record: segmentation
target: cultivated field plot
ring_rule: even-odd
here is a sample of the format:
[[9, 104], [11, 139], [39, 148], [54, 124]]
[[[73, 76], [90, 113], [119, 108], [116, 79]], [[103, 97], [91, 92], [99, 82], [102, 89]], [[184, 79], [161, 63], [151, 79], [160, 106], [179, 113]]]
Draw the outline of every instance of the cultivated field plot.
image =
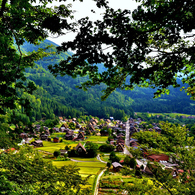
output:
[[104, 163], [98, 162], [83, 162], [67, 161], [53, 161], [53, 164], [57, 166], [58, 167], [59, 167], [66, 165], [75, 165], [79, 167], [79, 168], [84, 167], [88, 167], [89, 169], [94, 168], [104, 168], [106, 165]]
[[100, 162], [82, 162], [66, 161], [53, 161], [52, 163], [56, 166], [58, 167], [72, 165], [76, 166], [80, 169], [79, 172], [83, 179], [90, 175], [90, 177], [88, 181], [89, 183], [84, 187], [90, 187], [92, 189], [95, 182], [95, 180], [100, 171], [104, 168], [105, 168], [105, 164]]
[[[95, 181], [94, 180], [96, 179], [96, 175], [90, 175], [90, 176], [87, 181], [88, 184], [84, 186], [84, 188], [88, 188], [86, 187], [92, 188], [92, 186], [93, 186]], [[87, 175], [88, 177], [89, 175], [80, 174], [82, 178], [82, 179], [86, 179]]]
[[[110, 154], [108, 153], [103, 154], [101, 156], [101, 160], [105, 161], [106, 162], [110, 161], [109, 160]], [[115, 153], [116, 155], [117, 156], [121, 159], [119, 160], [123, 160], [124, 159], [126, 155], [124, 153], [117, 152]]]
[[[150, 191], [150, 192], [158, 190], [154, 185], [153, 181], [149, 178], [144, 176], [141, 178], [134, 176], [134, 174], [132, 174], [125, 176], [120, 173], [121, 172], [114, 173], [116, 172], [109, 172], [105, 174], [104, 174], [101, 178], [99, 186], [98, 195], [102, 195], [107, 194], [111, 195], [112, 194], [129, 194], [136, 195], [141, 193], [142, 189], [146, 186], [148, 186], [148, 188]], [[127, 193], [126, 189], [129, 189], [131, 193]]]
[[52, 133], [52, 135], [48, 137], [55, 138], [53, 137], [65, 138], [63, 137], [67, 134], [66, 133], [61, 132], [57, 133]]
[[63, 149], [65, 149], [66, 144], [67, 145], [72, 147], [70, 148], [73, 148], [77, 146], [78, 142], [72, 142], [71, 140], [69, 143], [67, 139], [65, 142], [54, 143], [52, 142], [47, 141], [43, 141], [43, 147], [37, 147], [36, 149], [52, 153], [56, 150]]
[[72, 157], [70, 158], [76, 160], [81, 161], [85, 161], [83, 162], [87, 161], [94, 162], [99, 162], [99, 161], [96, 157], [94, 158], [82, 158], [76, 157]]
[[108, 136], [91, 136], [85, 141], [90, 141], [94, 143], [105, 143], [108, 138]]
[[66, 161], [54, 161], [52, 162], [55, 166], [59, 167], [64, 166], [73, 165], [77, 166], [80, 170], [79, 169], [79, 173], [84, 174], [91, 175], [89, 174], [96, 175], [100, 170], [101, 169], [105, 167], [105, 164], [100, 162], [82, 162]]

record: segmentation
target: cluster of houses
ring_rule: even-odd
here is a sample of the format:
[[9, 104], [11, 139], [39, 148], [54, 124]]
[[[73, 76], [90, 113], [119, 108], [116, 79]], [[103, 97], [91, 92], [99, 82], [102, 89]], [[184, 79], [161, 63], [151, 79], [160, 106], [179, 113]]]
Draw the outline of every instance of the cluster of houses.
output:
[[[101, 123], [96, 119], [92, 118], [88, 124], [84, 124], [83, 120], [80, 125], [75, 118], [66, 121], [62, 124], [60, 128], [54, 127], [52, 131], [55, 132], [63, 132], [67, 134], [62, 138], [68, 140], [77, 141], [81, 141], [85, 139], [89, 134], [95, 134], [101, 136], [108, 136], [109, 132], [105, 129], [112, 129], [111, 130], [113, 137], [109, 139], [109, 143], [115, 146], [115, 151], [120, 152], [124, 152], [125, 142], [125, 134], [126, 128], [125, 124], [120, 121], [116, 121], [110, 125], [112, 121], [108, 119], [101, 122]], [[173, 176], [175, 177], [183, 170], [177, 169], [178, 165], [170, 162], [169, 156], [162, 154], [157, 154], [159, 155], [153, 154], [149, 155], [149, 154], [143, 152], [143, 158], [144, 158], [152, 162], [158, 162], [163, 165], [164, 168], [170, 170]], [[143, 129], [142, 122], [139, 118], [136, 120], [131, 118], [129, 121], [130, 129], [130, 147], [137, 148], [139, 144], [137, 140], [132, 138], [133, 134]], [[49, 128], [43, 126], [44, 134], [40, 134], [39, 140], [30, 143], [32, 145], [35, 147], [39, 147], [43, 146], [43, 140], [51, 141]], [[155, 131], [161, 134], [161, 129], [154, 122], [153, 127], [147, 130], [151, 131]], [[76, 147], [77, 152], [81, 152], [85, 153], [87, 149], [85, 149], [80, 142]], [[67, 122], [71, 122], [75, 123], [76, 130], [72, 130], [68, 128]], [[117, 172], [122, 166], [122, 162], [120, 163], [114, 163], [113, 167]], [[28, 134], [22, 132], [21, 137], [26, 140], [26, 143], [29, 143]], [[152, 174], [152, 171], [146, 166], [144, 166], [144, 171], [149, 174]], [[56, 137], [51, 140], [55, 143], [59, 142], [63, 139]], [[38, 125], [35, 128], [35, 132], [39, 132], [41, 127], [42, 126]], [[66, 152], [64, 149], [61, 153]], [[97, 131], [98, 128], [100, 131]], [[101, 129], [104, 129], [102, 132]], [[139, 168], [139, 164], [137, 167]]]
[[[104, 132], [102, 131], [98, 132], [97, 129], [107, 128], [111, 128], [115, 133], [117, 137], [117, 141], [111, 140], [111, 144], [116, 144], [118, 145], [117, 150], [119, 151], [123, 151], [124, 143], [124, 138], [125, 134], [124, 133], [125, 125], [120, 121], [115, 121], [116, 124], [111, 126], [112, 125], [110, 125], [112, 121], [109, 119], [100, 119], [100, 123], [95, 117], [91, 119], [87, 125], [83, 120], [81, 123], [77, 122], [76, 118], [72, 118], [74, 119], [67, 119], [63, 120], [63, 123], [60, 128], [54, 127], [52, 128], [52, 132], [61, 133], [59, 132], [65, 133], [65, 136], [61, 138], [57, 137], [55, 137], [51, 140], [50, 136], [51, 134], [51, 129], [50, 131], [48, 127], [41, 127], [40, 125], [36, 125], [34, 128], [34, 133], [22, 133], [21, 132], [20, 137], [25, 140], [24, 143], [34, 145], [35, 147], [39, 147], [43, 146], [43, 140], [47, 141], [53, 141], [51, 142], [57, 143], [61, 141], [63, 139], [75, 141], [80, 141], [84, 140], [87, 136], [92, 134], [95, 135], [107, 136], [109, 132]], [[67, 124], [67, 122], [70, 123], [74, 123], [76, 128], [76, 130], [71, 130]], [[32, 137], [35, 136], [40, 139], [30, 143], [31, 137]], [[60, 120], [62, 121], [62, 117]]]
[[[178, 177], [179, 175], [179, 174], [183, 173], [183, 170], [180, 169], [178, 164], [177, 163], [173, 163], [171, 157], [165, 154], [150, 154], [145, 151], [141, 151], [143, 152], [143, 160], [145, 161], [144, 165], [144, 169], [142, 171], [150, 175], [153, 175], [153, 173], [150, 166], [150, 169], [147, 165], [147, 161], [150, 161], [150, 165], [151, 163], [154, 168], [155, 166], [156, 165], [152, 163], [154, 162], [158, 162], [158, 163], [163, 169], [168, 170], [169, 170], [173, 177]], [[135, 120], [136, 119], [131, 119], [129, 120], [130, 126], [130, 147], [132, 147], [137, 148], [139, 144], [138, 141], [138, 140], [132, 138], [132, 135], [135, 133], [141, 131], [139, 130], [144, 130], [142, 124], [139, 123], [141, 123], [141, 119]], [[156, 123], [152, 123], [153, 127], [148, 129], [147, 131], [154, 131], [159, 133], [160, 135], [161, 131], [161, 130]], [[136, 168], [140, 168], [140, 164], [139, 166], [138, 164]]]

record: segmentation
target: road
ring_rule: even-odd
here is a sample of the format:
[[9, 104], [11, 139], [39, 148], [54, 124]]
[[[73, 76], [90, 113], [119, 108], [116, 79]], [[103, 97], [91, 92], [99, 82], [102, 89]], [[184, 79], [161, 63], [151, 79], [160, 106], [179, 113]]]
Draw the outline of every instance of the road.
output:
[[130, 138], [129, 134], [130, 136], [130, 132], [129, 119], [126, 123], [126, 134], [125, 141], [125, 145], [128, 146], [130, 145], [130, 141], [129, 136]]
[[128, 151], [128, 147], [130, 146], [130, 132], [129, 119], [126, 123], [126, 132], [125, 141], [124, 154], [129, 155], [131, 156], [129, 157], [133, 157], [131, 153]]
[[[130, 130], [129, 119], [126, 123], [126, 132], [125, 143], [124, 154], [126, 154], [130, 156], [132, 159], [133, 155], [128, 151], [128, 147], [130, 146]], [[139, 160], [137, 158], [136, 161], [139, 166], [143, 165], [144, 167], [145, 170], [146, 164], [143, 164], [145, 163]]]

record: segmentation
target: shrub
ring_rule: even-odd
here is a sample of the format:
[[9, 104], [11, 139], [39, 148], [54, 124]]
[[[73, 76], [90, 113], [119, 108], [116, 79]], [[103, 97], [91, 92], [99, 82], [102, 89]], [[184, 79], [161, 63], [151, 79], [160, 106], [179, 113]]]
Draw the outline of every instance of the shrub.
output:
[[114, 151], [113, 150], [110, 154], [110, 156], [109, 160], [111, 160], [111, 162], [119, 162], [120, 160], [121, 159], [117, 156], [116, 155]]
[[136, 167], [137, 163], [135, 159], [136, 158], [131, 158], [129, 163], [130, 167], [134, 169]]
[[109, 144], [104, 144], [100, 146], [99, 149], [101, 152], [112, 152], [114, 150], [114, 146]]
[[107, 162], [107, 167], [110, 168], [111, 167], [111, 163], [109, 162]]
[[61, 151], [57, 150], [56, 151], [55, 150], [53, 154], [54, 156], [55, 157], [57, 158], [59, 155], [60, 157], [60, 152]]

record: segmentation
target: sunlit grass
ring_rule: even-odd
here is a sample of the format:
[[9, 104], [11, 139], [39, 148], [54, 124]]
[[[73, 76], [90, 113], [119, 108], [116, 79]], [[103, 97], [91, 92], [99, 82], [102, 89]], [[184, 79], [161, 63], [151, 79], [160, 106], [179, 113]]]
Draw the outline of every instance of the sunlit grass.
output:
[[108, 136], [91, 136], [85, 141], [90, 141], [96, 143], [105, 143], [108, 138]]
[[91, 167], [100, 168], [105, 167], [105, 164], [100, 162], [83, 162], [67, 161], [52, 161], [54, 162], [52, 163], [58, 167], [60, 167], [66, 165], [75, 165], [79, 167], [86, 167], [93, 168]]
[[58, 167], [71, 165], [76, 166], [80, 169], [79, 172], [80, 174], [89, 175], [94, 175], [98, 174], [99, 170], [105, 167], [105, 164], [100, 162], [92, 162], [94, 163], [88, 162], [82, 162], [66, 161], [53, 161], [52, 164]]
[[[108, 153], [104, 154], [103, 154], [100, 156], [101, 160], [106, 161], [104, 162], [109, 162], [109, 160], [110, 154]], [[117, 155], [120, 159], [121, 160], [122, 160], [127, 156], [123, 153], [116, 152], [115, 155], [116, 153], [116, 157]]]
[[67, 145], [72, 147], [70, 148], [72, 148], [76, 147], [78, 143], [76, 142], [71, 142], [73, 141], [67, 142], [69, 141], [65, 142], [53, 143], [54, 142], [43, 141], [43, 147], [40, 147], [36, 148], [36, 149], [52, 153], [56, 150], [65, 149], [66, 144]]
[[96, 157], [94, 158], [82, 158], [76, 157], [72, 157], [70, 158], [75, 160], [82, 161], [86, 161], [99, 162], [99, 161]]

